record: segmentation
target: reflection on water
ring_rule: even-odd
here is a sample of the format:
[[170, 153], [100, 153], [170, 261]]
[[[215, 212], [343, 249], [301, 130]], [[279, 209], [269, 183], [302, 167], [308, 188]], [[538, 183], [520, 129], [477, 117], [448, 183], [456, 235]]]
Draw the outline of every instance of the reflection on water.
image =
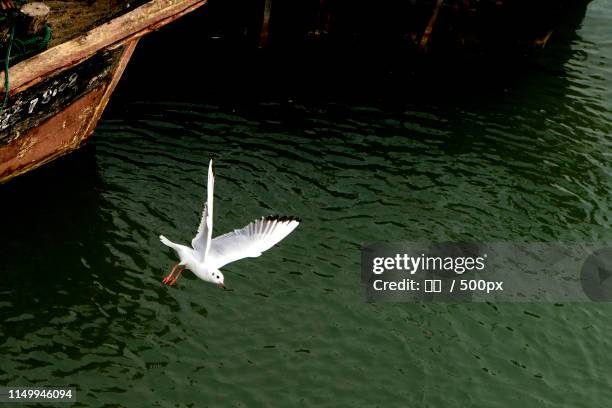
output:
[[[594, 2], [579, 32], [551, 49], [537, 63], [510, 77], [491, 80], [468, 95], [449, 94], [442, 102], [412, 83], [394, 90], [392, 100], [365, 96], [356, 103], [334, 97], [249, 97], [231, 104], [219, 96], [151, 99], [129, 93], [130, 82], [123, 82], [115, 105], [100, 124], [88, 149], [0, 188], [3, 233], [0, 239], [0, 384], [77, 384], [80, 405], [174, 406], [178, 400], [187, 405], [311, 405], [332, 401], [337, 405], [488, 406], [605, 406], [612, 396], [605, 381], [611, 328], [608, 305], [415, 305], [363, 304], [359, 275], [360, 246], [365, 242], [413, 240], [452, 241], [593, 241], [609, 239], [612, 129], [612, 17], [605, 2]], [[206, 164], [211, 156], [217, 160], [215, 231], [220, 234], [268, 213], [294, 214], [305, 222], [274, 251], [226, 267], [227, 292], [185, 275], [173, 289], [160, 286], [175, 256], [156, 239], [160, 233], [187, 243], [195, 232], [203, 201]], [[127, 74], [137, 82], [138, 64]]]

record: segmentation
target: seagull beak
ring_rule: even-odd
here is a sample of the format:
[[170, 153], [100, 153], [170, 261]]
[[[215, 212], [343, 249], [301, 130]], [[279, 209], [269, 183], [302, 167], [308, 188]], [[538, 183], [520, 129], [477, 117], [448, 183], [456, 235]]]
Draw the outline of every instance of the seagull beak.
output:
[[225, 289], [226, 288], [224, 284], [225, 283], [220, 283], [219, 286], [220, 288]]

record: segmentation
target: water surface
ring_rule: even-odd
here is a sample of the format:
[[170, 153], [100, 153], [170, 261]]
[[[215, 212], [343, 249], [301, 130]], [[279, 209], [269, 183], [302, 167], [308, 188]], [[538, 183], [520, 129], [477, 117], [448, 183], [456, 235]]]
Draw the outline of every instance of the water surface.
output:
[[[150, 74], [136, 59], [86, 149], [0, 188], [0, 203], [4, 216], [0, 241], [0, 383], [15, 385], [76, 384], [80, 406], [329, 406], [512, 407], [606, 407], [612, 399], [611, 366], [612, 308], [605, 304], [363, 304], [359, 261], [361, 244], [376, 241], [594, 242], [610, 239], [612, 170], [612, 14], [610, 0], [591, 3], [580, 29], [563, 37], [511, 75], [491, 76], [467, 93], [464, 86], [425, 92], [418, 79], [395, 86], [397, 76], [374, 78], [348, 93], [326, 84], [327, 93], [296, 91], [278, 83], [271, 94], [238, 94], [236, 88], [206, 76], [192, 78], [194, 91], [177, 89], [153, 98], [138, 85], [138, 76]], [[215, 232], [224, 233], [263, 215], [279, 213], [303, 217], [303, 224], [279, 246], [259, 257], [225, 267], [227, 292], [185, 274], [174, 288], [161, 287], [161, 280], [175, 261], [173, 253], [158, 242], [158, 234], [187, 243], [195, 232], [203, 202], [206, 165], [211, 156], [216, 160]], [[154, 36], [141, 53], [156, 47]]]

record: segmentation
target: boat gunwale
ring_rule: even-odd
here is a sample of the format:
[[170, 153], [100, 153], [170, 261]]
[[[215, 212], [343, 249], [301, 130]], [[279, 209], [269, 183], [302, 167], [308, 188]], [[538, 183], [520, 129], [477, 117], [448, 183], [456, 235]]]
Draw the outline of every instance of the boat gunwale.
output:
[[[75, 65], [92, 56], [101, 49], [119, 47], [127, 42], [140, 37], [194, 10], [207, 3], [207, 0], [151, 0], [151, 1], [94, 28], [72, 39], [48, 49], [9, 68], [10, 87], [9, 95], [16, 94], [29, 87], [44, 80], [47, 76]], [[4, 93], [4, 71], [0, 72], [0, 93]]]

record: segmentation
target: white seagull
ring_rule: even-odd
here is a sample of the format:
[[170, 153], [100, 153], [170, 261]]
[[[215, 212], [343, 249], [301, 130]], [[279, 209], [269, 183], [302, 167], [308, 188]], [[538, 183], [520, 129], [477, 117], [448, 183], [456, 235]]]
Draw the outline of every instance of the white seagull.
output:
[[159, 237], [162, 243], [175, 250], [180, 260], [172, 269], [169, 275], [163, 279], [163, 284], [173, 285], [185, 269], [191, 270], [196, 276], [205, 281], [217, 284], [225, 289], [223, 274], [218, 270], [225, 265], [238, 260], [249, 257], [257, 257], [283, 239], [297, 227], [302, 220], [294, 217], [280, 216], [262, 217], [244, 227], [212, 239], [212, 228], [214, 177], [211, 159], [209, 165], [208, 174], [207, 201], [204, 207], [201, 221], [196, 235], [191, 242], [192, 247], [178, 244], [172, 242], [162, 235]]

